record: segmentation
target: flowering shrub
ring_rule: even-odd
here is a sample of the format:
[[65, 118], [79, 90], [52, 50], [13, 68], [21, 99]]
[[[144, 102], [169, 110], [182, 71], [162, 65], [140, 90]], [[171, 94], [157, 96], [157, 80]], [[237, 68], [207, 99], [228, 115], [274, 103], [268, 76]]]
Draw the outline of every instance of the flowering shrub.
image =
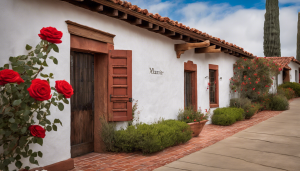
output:
[[207, 113], [205, 114], [202, 113], [200, 109], [196, 111], [191, 107], [188, 107], [184, 109], [179, 109], [178, 116], [177, 115], [178, 120], [188, 123], [197, 122], [199, 122], [203, 120], [207, 120], [209, 111], [206, 110]]
[[286, 88], [278, 87], [277, 93], [286, 97], [288, 100], [296, 97], [296, 95], [295, 91], [291, 88]]
[[273, 61], [269, 59], [263, 58], [259, 58], [251, 59], [241, 58], [235, 63], [233, 68], [234, 70], [234, 76], [230, 79], [230, 83], [231, 91], [240, 93], [239, 94], [242, 98], [257, 99], [259, 96], [267, 94], [269, 92], [269, 88], [273, 85], [273, 80], [275, 76], [277, 76], [282, 69]]
[[[73, 90], [70, 84], [65, 81], [56, 81], [56, 87], [50, 87], [50, 80], [55, 78], [53, 77], [53, 73], [45, 74], [42, 73], [44, 67], [48, 67], [47, 60], [48, 59], [52, 60], [56, 65], [58, 61], [54, 56], [48, 57], [48, 54], [53, 50], [58, 53], [60, 51], [55, 43], [61, 43], [62, 32], [58, 31], [52, 27], [48, 27], [42, 29], [39, 35], [42, 40], [33, 51], [31, 46], [26, 45], [26, 50], [29, 51], [27, 55], [22, 55], [9, 58], [10, 64], [6, 64], [0, 68], [0, 145], [3, 149], [0, 154], [0, 170], [4, 171], [8, 171], [8, 165], [14, 163], [18, 169], [22, 168], [29, 169], [28, 165], [25, 167], [21, 161], [22, 158], [29, 158], [30, 163], [38, 165], [37, 157], [42, 157], [43, 153], [40, 151], [33, 151], [31, 144], [36, 144], [43, 145], [43, 139], [46, 135], [46, 132], [57, 131], [57, 124], [63, 124], [58, 118], [51, 122], [47, 117], [51, 114], [50, 109], [51, 105], [57, 106], [61, 112], [64, 108], [63, 103], [69, 104], [69, 101], [65, 98], [70, 98], [73, 93]], [[36, 78], [39, 76], [43, 77], [43, 79]]]

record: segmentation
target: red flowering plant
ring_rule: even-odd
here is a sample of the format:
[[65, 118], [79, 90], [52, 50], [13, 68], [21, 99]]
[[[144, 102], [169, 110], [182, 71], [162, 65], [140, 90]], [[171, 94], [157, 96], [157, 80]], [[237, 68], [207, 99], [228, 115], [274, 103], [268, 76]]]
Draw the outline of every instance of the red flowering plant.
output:
[[209, 111], [206, 110], [206, 114], [202, 113], [201, 108], [197, 109], [199, 110], [194, 110], [193, 107], [189, 106], [184, 109], [179, 109], [179, 111], [177, 117], [178, 120], [183, 121], [187, 123], [198, 122], [205, 120], [207, 120], [209, 116]]
[[263, 95], [268, 94], [269, 90], [273, 83], [273, 79], [280, 73], [281, 67], [269, 59], [263, 58], [257, 58], [251, 59], [241, 58], [235, 63], [233, 68], [234, 72], [234, 76], [230, 80], [230, 84], [231, 92], [238, 92], [241, 98], [248, 98], [252, 100], [256, 99]]
[[69, 104], [68, 98], [72, 97], [73, 91], [72, 86], [67, 82], [63, 80], [57, 80], [55, 87], [50, 87], [50, 80], [54, 79], [54, 73], [42, 73], [43, 69], [48, 66], [47, 60], [52, 60], [54, 64], [58, 64], [58, 60], [54, 56], [47, 57], [52, 50], [58, 53], [59, 49], [56, 44], [61, 43], [62, 32], [59, 31], [52, 27], [48, 27], [41, 29], [39, 36], [42, 40], [34, 49], [29, 45], [26, 45], [27, 54], [9, 58], [10, 64], [6, 64], [0, 68], [0, 146], [4, 148], [0, 153], [0, 170], [4, 171], [8, 171], [8, 165], [13, 164], [13, 162], [18, 169], [23, 168], [29, 170], [29, 166], [23, 166], [21, 158], [29, 158], [30, 163], [38, 165], [37, 157], [43, 157], [42, 151], [32, 151], [32, 144], [36, 144], [43, 145], [43, 139], [46, 135], [46, 132], [57, 131], [57, 124], [63, 125], [59, 118], [52, 121], [47, 118], [50, 114], [50, 108], [52, 105], [56, 107], [61, 111], [64, 109], [64, 104]]

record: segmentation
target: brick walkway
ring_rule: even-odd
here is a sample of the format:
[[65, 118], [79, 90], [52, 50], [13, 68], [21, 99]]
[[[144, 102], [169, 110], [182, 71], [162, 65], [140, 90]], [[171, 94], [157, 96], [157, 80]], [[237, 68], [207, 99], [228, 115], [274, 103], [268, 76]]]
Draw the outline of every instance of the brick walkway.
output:
[[199, 137], [192, 138], [191, 140], [184, 144], [168, 148], [160, 152], [155, 153], [151, 155], [144, 155], [140, 153], [91, 153], [74, 159], [75, 163], [75, 169], [70, 171], [108, 171], [113, 170], [117, 171], [122, 170], [122, 171], [141, 170], [152, 170], [177, 160], [185, 156], [209, 146], [247, 128], [257, 124], [281, 113], [281, 111], [264, 111], [257, 114], [248, 120], [243, 121], [239, 121], [234, 124], [230, 126], [205, 125], [205, 126]]

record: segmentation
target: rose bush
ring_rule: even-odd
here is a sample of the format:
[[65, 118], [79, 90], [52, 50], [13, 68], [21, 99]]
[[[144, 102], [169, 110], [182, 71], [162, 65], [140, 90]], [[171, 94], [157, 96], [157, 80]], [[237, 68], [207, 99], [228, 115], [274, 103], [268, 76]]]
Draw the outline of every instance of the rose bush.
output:
[[235, 63], [233, 68], [234, 72], [234, 77], [230, 78], [230, 82], [231, 92], [238, 92], [241, 98], [248, 98], [252, 100], [259, 98], [261, 96], [268, 94], [271, 86], [273, 85], [273, 81], [280, 71], [281, 67], [270, 59], [262, 58], [257, 58], [251, 59], [241, 58]]
[[[22, 158], [29, 158], [30, 163], [38, 165], [37, 157], [43, 157], [42, 151], [32, 151], [32, 144], [36, 144], [43, 145], [43, 139], [46, 135], [46, 132], [57, 131], [57, 124], [63, 125], [59, 119], [50, 120], [46, 117], [51, 116], [50, 107], [55, 105], [61, 112], [64, 108], [64, 103], [69, 105], [69, 101], [65, 98], [70, 98], [73, 93], [71, 85], [65, 81], [57, 81], [55, 87], [50, 87], [50, 80], [54, 78], [52, 73], [42, 74], [44, 67], [48, 67], [47, 59], [52, 60], [54, 64], [58, 64], [58, 60], [52, 56], [48, 57], [49, 53], [53, 50], [58, 53], [60, 51], [55, 43], [61, 43], [62, 32], [58, 31], [53, 26], [41, 29], [39, 36], [42, 40], [33, 51], [32, 46], [26, 45], [25, 49], [29, 51], [28, 54], [9, 58], [10, 64], [6, 64], [0, 68], [0, 145], [3, 149], [0, 153], [0, 171], [6, 171], [10, 170], [8, 166], [14, 163], [18, 169], [24, 168], [28, 170], [30, 166], [23, 166]], [[39, 76], [44, 78], [42, 79], [36, 78]]]

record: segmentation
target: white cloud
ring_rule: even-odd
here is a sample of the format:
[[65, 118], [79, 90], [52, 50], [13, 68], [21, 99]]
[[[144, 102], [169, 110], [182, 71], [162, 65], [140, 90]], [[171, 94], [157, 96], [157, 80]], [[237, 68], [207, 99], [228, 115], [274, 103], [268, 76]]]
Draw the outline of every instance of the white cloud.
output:
[[[233, 43], [258, 56], [264, 56], [263, 51], [263, 31], [265, 10], [253, 9], [244, 9], [239, 6], [231, 6], [227, 4], [211, 5], [204, 3], [194, 3], [186, 6], [186, 7], [179, 11], [184, 16], [181, 20], [181, 22], [192, 27], [196, 28], [213, 36], [218, 37], [227, 41]], [[298, 15], [297, 10], [299, 10], [300, 6], [294, 6], [292, 7], [287, 7], [280, 9], [281, 44], [281, 48], [282, 56], [295, 56], [296, 52], [297, 19]]]
[[130, 0], [130, 1], [133, 5], [137, 5], [141, 8], [146, 9], [148, 9], [149, 12], [154, 13], [158, 13], [162, 16], [169, 16], [169, 13], [173, 10], [172, 7], [173, 7], [178, 3], [181, 1], [174, 2], [166, 1], [167, 2], [162, 2], [162, 0]]

